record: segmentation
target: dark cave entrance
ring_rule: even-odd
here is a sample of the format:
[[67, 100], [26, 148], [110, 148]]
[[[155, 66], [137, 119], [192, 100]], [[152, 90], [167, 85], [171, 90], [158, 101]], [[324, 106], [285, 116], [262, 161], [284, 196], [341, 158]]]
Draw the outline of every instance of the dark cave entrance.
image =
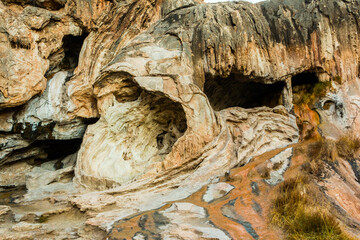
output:
[[207, 77], [204, 87], [204, 91], [208, 98], [213, 109], [217, 111], [231, 107], [251, 108], [265, 106], [272, 108], [282, 104], [281, 99], [282, 92], [284, 88], [284, 82], [279, 82], [272, 84], [266, 84], [255, 82], [250, 82], [248, 78], [240, 75], [231, 74], [228, 78], [215, 77]]
[[315, 99], [315, 97], [319, 97], [327, 87], [327, 83], [324, 83], [320, 82], [315, 72], [309, 72], [311, 71], [307, 72], [303, 72], [293, 76], [292, 81], [293, 103], [295, 104], [308, 103], [312, 103]]
[[29, 163], [33, 165], [41, 165], [42, 163], [54, 160], [58, 160], [59, 163], [66, 157], [75, 153], [79, 151], [82, 142], [82, 138], [78, 138], [79, 139], [56, 140], [55, 139], [37, 140], [28, 147], [24, 149], [14, 152], [14, 154], [21, 154], [21, 152], [25, 152], [30, 151], [33, 149], [37, 149], [37, 155], [31, 156], [27, 158], [22, 159], [25, 160]]
[[65, 55], [61, 63], [61, 68], [65, 70], [69, 70], [73, 71], [78, 65], [79, 58], [82, 47], [85, 40], [88, 35], [89, 34], [85, 33], [83, 35], [77, 36], [67, 35], [63, 37], [63, 47]]
[[28, 5], [36, 7], [42, 8], [53, 11], [57, 11], [65, 7], [65, 5], [66, 1], [58, 0], [4, 0], [2, 1], [6, 4], [12, 4], [10, 3], [18, 4], [24, 7]]
[[293, 88], [299, 86], [310, 86], [315, 84], [319, 82], [319, 80], [316, 74], [317, 73], [311, 72], [302, 72], [292, 77], [292, 86]]
[[47, 155], [47, 160], [53, 160], [65, 158], [67, 156], [77, 152], [80, 148], [82, 141], [82, 139], [70, 139], [68, 140], [39, 140], [34, 143], [35, 146], [38, 146], [42, 148]]

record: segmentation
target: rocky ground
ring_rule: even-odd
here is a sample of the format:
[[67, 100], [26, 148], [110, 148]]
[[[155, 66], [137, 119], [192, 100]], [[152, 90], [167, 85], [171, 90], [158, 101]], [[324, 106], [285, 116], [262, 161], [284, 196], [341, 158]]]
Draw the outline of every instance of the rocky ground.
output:
[[359, 32], [360, 0], [274, 0], [253, 4], [246, 2], [233, 2], [206, 4], [199, 0], [53, 0], [1, 0], [0, 6], [0, 239], [287, 239], [313, 239], [313, 235], [297, 235], [293, 227], [307, 224], [287, 220], [289, 216], [303, 222], [314, 222], [315, 232], [308, 227], [306, 234], [321, 233], [315, 239], [356, 239], [360, 237], [360, 173], [358, 132], [360, 125]]

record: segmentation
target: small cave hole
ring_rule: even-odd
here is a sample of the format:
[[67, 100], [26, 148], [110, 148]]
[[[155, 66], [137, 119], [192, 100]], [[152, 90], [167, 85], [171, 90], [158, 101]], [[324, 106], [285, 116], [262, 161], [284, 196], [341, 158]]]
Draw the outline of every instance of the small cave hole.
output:
[[214, 77], [207, 77], [204, 86], [204, 91], [208, 98], [213, 109], [217, 111], [231, 107], [236, 107], [251, 108], [265, 106], [273, 108], [281, 104], [281, 97], [284, 86], [284, 82], [279, 82], [272, 84], [266, 84], [250, 81], [246, 76], [231, 74], [228, 78]]
[[18, 38], [12, 38], [14, 39], [10, 39], [10, 42], [11, 48], [16, 49], [20, 49], [20, 48], [29, 50], [30, 48], [31, 50], [31, 43], [27, 40], [22, 39]]
[[55, 11], [59, 10], [65, 7], [65, 5], [66, 1], [62, 0], [4, 0], [2, 1], [6, 4], [16, 4], [20, 5], [24, 7], [28, 5], [36, 7], [43, 8], [48, 10]]
[[331, 112], [335, 112], [336, 108], [336, 103], [330, 100], [326, 100], [328, 101], [324, 102], [323, 107], [323, 109]]
[[32, 146], [35, 147], [42, 147], [47, 154], [47, 156], [46, 160], [52, 160], [61, 159], [67, 156], [77, 152], [80, 148], [82, 141], [82, 139], [71, 139], [67, 140], [39, 140], [35, 142]]
[[319, 80], [316, 74], [317, 73], [311, 72], [302, 72], [304, 73], [300, 73], [292, 77], [292, 86], [293, 88], [297, 86], [310, 86], [317, 83]]
[[158, 135], [156, 141], [157, 139], [157, 147], [158, 149], [162, 149], [164, 146], [164, 138], [167, 133], [168, 132], [164, 131]]
[[100, 118], [98, 117], [94, 117], [92, 118], [83, 118], [83, 123], [87, 125], [95, 124]]
[[63, 37], [63, 47], [65, 55], [65, 56], [60, 65], [61, 69], [73, 71], [78, 65], [79, 57], [83, 44], [88, 34], [84, 33], [83, 35], [79, 36], [77, 36], [67, 35]]
[[180, 137], [184, 134], [187, 129], [186, 117], [181, 105], [170, 100], [164, 97], [154, 95], [150, 97], [152, 100], [150, 104], [149, 109], [153, 114], [155, 116], [154, 120], [158, 125], [158, 134], [156, 135], [156, 139], [157, 149], [159, 150], [158, 154], [163, 155], [170, 153], [173, 146]]

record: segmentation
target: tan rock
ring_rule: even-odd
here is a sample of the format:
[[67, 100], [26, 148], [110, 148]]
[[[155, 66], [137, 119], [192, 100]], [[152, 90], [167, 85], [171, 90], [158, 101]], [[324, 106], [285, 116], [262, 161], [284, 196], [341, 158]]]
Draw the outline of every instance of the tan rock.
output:
[[42, 29], [49, 23], [52, 16], [52, 14], [50, 12], [43, 9], [30, 6], [27, 6], [24, 10], [22, 17], [23, 20], [25, 24], [27, 24], [30, 28], [35, 29], [37, 30]]
[[21, 222], [17, 224], [12, 227], [12, 231], [13, 230], [17, 232], [24, 232], [29, 231], [38, 230], [42, 228], [42, 225], [40, 224], [34, 224], [23, 222]]
[[[227, 235], [207, 221], [205, 208], [190, 203], [179, 203], [178, 200], [188, 197], [235, 166], [248, 164], [254, 156], [295, 143], [299, 140], [299, 130], [294, 116], [290, 113], [293, 107], [292, 77], [303, 72], [312, 72], [318, 82], [332, 81], [331, 88], [317, 99], [312, 110], [308, 105], [295, 113], [310, 124], [310, 130], [320, 128], [322, 134], [335, 138], [345, 131], [358, 132], [360, 127], [359, 78], [358, 5], [356, 1], [325, 0], [313, 1], [265, 1], [256, 5], [246, 2], [203, 4], [198, 0], [164, 1], [129, 0], [125, 1], [85, 0], [52, 1], [4, 0], [0, 5], [0, 109], [11, 108], [0, 113], [0, 165], [22, 160], [44, 158], [44, 147], [36, 147], [36, 140], [66, 139], [83, 138], [85, 126], [83, 118], [101, 118], [90, 120], [78, 156], [75, 172], [76, 181], [72, 182], [73, 161], [63, 162], [64, 168], [55, 170], [53, 161], [33, 169], [28, 175], [27, 185], [29, 190], [19, 204], [43, 200], [67, 202], [86, 212], [87, 227], [101, 229], [101, 236], [116, 223], [142, 212], [164, 207], [159, 213], [170, 220], [158, 231], [162, 237], [180, 236], [226, 239]], [[52, 230], [21, 224], [12, 228], [16, 232], [8, 238], [16, 239], [37, 238], [53, 239]], [[276, 184], [281, 181], [287, 166], [285, 162], [278, 171], [271, 172], [269, 183]], [[270, 161], [274, 165], [289, 157], [289, 150], [285, 150]], [[241, 219], [229, 201], [227, 212], [228, 218]], [[347, 211], [356, 205], [347, 203], [347, 198], [336, 198]], [[81, 226], [78, 232], [86, 237], [96, 232]], [[12, 227], [7, 226], [1, 235], [11, 232]], [[328, 194], [335, 197], [338, 190], [329, 190]], [[340, 178], [333, 178], [331, 184], [336, 185]], [[308, 130], [302, 127], [301, 137]], [[164, 206], [170, 202], [174, 204], [169, 208]], [[224, 195], [219, 193], [208, 199]]]
[[0, 64], [0, 108], [13, 107], [23, 104], [29, 100], [35, 95], [43, 92], [46, 86], [46, 79], [44, 76], [49, 66], [49, 61], [43, 58], [48, 58], [50, 54], [61, 48], [63, 36], [67, 34], [80, 35], [82, 30], [66, 17], [57, 23], [41, 32], [30, 30], [29, 25], [33, 28], [41, 28], [45, 26], [49, 20], [50, 13], [45, 10], [37, 9], [30, 7], [25, 8], [23, 15], [22, 9], [6, 7], [3, 3], [0, 3], [0, 9], [1, 15], [0, 20], [0, 24], [4, 30], [0, 35], [0, 56], [2, 60]]
[[9, 215], [12, 215], [12, 210], [9, 206], [5, 205], [0, 205], [0, 223], [5, 221], [9, 221]]
[[0, 187], [12, 187], [25, 186], [26, 182], [26, 174], [30, 172], [33, 168], [34, 167], [30, 165], [25, 162], [15, 162], [17, 163], [8, 164], [4, 166], [1, 166], [0, 173]]
[[0, 131], [5, 132], [11, 132], [14, 123], [13, 116], [14, 113], [11, 111], [5, 111], [0, 113]]

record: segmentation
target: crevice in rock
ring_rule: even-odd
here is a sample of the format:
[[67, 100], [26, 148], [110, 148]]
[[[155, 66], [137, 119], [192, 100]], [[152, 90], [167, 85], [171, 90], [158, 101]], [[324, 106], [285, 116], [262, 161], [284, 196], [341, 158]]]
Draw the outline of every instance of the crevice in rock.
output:
[[67, 156], [77, 152], [80, 148], [82, 141], [81, 137], [80, 139], [58, 140], [37, 140], [32, 143], [27, 147], [19, 149], [14, 151], [9, 155], [5, 158], [0, 160], [0, 166], [9, 163], [21, 161], [26, 162], [37, 165], [47, 161], [61, 159]]
[[31, 45], [30, 42], [26, 41], [23, 41], [19, 38], [12, 38], [14, 39], [10, 39], [10, 42], [11, 48], [16, 49], [22, 48], [25, 49], [31, 49]]
[[11, 205], [15, 203], [15, 200], [22, 198], [23, 196], [26, 192], [26, 187], [24, 186], [18, 186], [16, 187], [4, 187], [0, 188], [0, 205], [6, 205], [13, 206]]
[[272, 84], [265, 84], [252, 81], [243, 75], [231, 74], [228, 78], [214, 77], [207, 77], [204, 86], [204, 91], [208, 98], [213, 109], [217, 111], [231, 107], [236, 107], [251, 108], [265, 106], [270, 107], [274, 107], [281, 104], [281, 94], [284, 87], [284, 82], [279, 82]]
[[66, 0], [4, 0], [2, 1], [6, 4], [15, 4], [20, 5], [24, 7], [27, 5], [33, 6], [46, 9], [49, 10], [56, 11], [61, 9], [64, 8], [65, 4], [66, 4]]
[[83, 118], [83, 120], [82, 120], [84, 124], [89, 125], [94, 124], [99, 120], [98, 116], [97, 118], [95, 117], [93, 118]]
[[52, 133], [54, 128], [56, 124], [57, 123], [53, 122], [47, 124], [40, 122], [35, 122], [33, 123], [28, 122], [24, 123], [15, 123], [13, 127], [13, 132], [21, 134], [22, 138], [29, 140], [34, 140], [41, 136], [48, 139], [52, 139]]
[[65, 55], [61, 63], [60, 64], [60, 68], [64, 70], [72, 71], [77, 67], [79, 59], [80, 52], [82, 48], [84, 42], [88, 34], [84, 33], [83, 35], [77, 36], [67, 35], [63, 37], [63, 47]]

